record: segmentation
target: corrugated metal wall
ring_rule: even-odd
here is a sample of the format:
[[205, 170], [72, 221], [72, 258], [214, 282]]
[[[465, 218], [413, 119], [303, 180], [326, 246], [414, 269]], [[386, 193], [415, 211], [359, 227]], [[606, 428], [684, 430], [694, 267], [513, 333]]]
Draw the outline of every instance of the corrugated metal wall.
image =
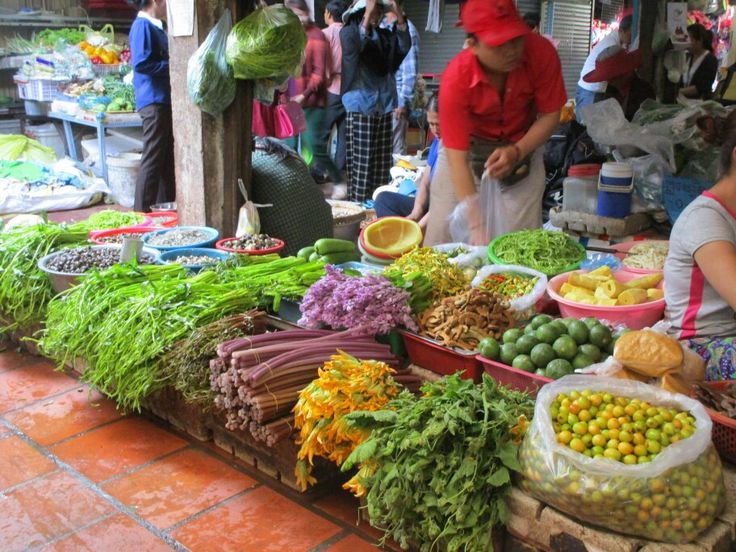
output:
[[563, 75], [567, 91], [569, 97], [574, 97], [576, 87], [581, 71], [589, 52], [592, 16], [592, 2], [588, 0], [551, 0], [543, 3], [542, 14], [542, 28], [560, 42], [558, 46], [558, 52], [562, 63]]
[[516, 0], [517, 9], [520, 15], [527, 13], [540, 13], [540, 0]]
[[601, 6], [601, 13], [600, 18], [601, 20], [609, 23], [615, 21], [617, 16], [624, 6], [624, 0], [598, 0]]
[[417, 29], [420, 36], [419, 73], [441, 73], [446, 65], [462, 47], [465, 37], [464, 29], [454, 26], [459, 17], [458, 5], [446, 5], [445, 9], [442, 29], [440, 33], [434, 33], [425, 31], [430, 3], [426, 0], [406, 0], [404, 4], [405, 12]]

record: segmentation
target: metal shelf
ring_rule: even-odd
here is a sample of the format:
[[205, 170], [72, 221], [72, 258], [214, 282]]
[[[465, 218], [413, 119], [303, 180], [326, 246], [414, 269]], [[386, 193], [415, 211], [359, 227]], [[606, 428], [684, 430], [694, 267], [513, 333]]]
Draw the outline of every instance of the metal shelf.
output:
[[50, 14], [24, 15], [17, 15], [0, 15], [0, 27], [54, 28], [75, 27], [81, 24], [88, 24], [92, 26], [100, 26], [110, 22], [116, 27], [129, 28], [133, 22], [134, 14], [129, 18], [87, 17], [71, 16], [66, 16]]

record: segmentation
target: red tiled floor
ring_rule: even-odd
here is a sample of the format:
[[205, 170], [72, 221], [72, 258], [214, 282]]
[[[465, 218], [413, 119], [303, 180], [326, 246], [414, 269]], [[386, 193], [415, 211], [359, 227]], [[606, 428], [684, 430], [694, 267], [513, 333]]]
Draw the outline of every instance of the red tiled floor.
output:
[[354, 535], [351, 535], [326, 548], [326, 552], [374, 552], [380, 548]]
[[11, 552], [25, 550], [30, 547], [39, 545], [91, 522], [112, 511], [112, 507], [69, 475], [59, 472], [55, 472], [10, 492], [0, 502], [0, 532], [3, 552]]
[[256, 484], [256, 481], [203, 452], [189, 449], [167, 457], [142, 469], [104, 486], [105, 490], [128, 506], [134, 507], [137, 514], [161, 529], [167, 528]]
[[146, 552], [170, 552], [171, 548], [166, 543], [124, 514], [118, 514], [77, 532], [70, 536], [42, 548], [43, 552]]
[[0, 490], [13, 486], [54, 470], [56, 466], [55, 464], [17, 436], [10, 436], [0, 440]]
[[140, 418], [126, 418], [67, 441], [50, 448], [54, 454], [94, 481], [99, 482], [157, 458], [187, 445], [186, 441], [179, 438], [155, 425]]
[[260, 487], [186, 524], [173, 533], [174, 537], [194, 552], [200, 551], [275, 552], [287, 551], [292, 552], [306, 551], [335, 535], [340, 530], [337, 526], [305, 509], [281, 495], [265, 487]]
[[71, 436], [84, 432], [121, 417], [112, 401], [102, 396], [99, 392], [84, 387], [72, 390], [57, 397], [35, 403], [27, 407], [8, 414], [6, 418], [39, 444], [44, 445], [49, 445]]
[[31, 403], [80, 385], [77, 381], [62, 373], [54, 371], [51, 364], [45, 360], [0, 374], [0, 413], [26, 406]]
[[[6, 344], [7, 349], [6, 349], [0, 353], [0, 373], [39, 361], [38, 357], [33, 357], [27, 354], [21, 353], [14, 349], [15, 344]], [[3, 344], [0, 344], [0, 348], [2, 348]]]

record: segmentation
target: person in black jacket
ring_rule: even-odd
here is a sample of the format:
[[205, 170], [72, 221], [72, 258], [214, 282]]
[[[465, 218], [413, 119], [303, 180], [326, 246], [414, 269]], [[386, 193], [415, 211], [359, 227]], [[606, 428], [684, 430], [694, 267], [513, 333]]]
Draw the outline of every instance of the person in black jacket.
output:
[[[374, 189], [389, 182], [392, 162], [392, 115], [397, 105], [396, 89], [394, 75], [411, 47], [411, 40], [406, 21], [401, 10], [397, 8], [395, 0], [357, 0], [343, 15], [343, 27], [340, 32], [343, 59], [341, 88], [343, 104], [347, 113], [346, 124], [348, 196], [351, 201], [362, 202], [370, 198]], [[386, 28], [378, 27], [385, 9], [394, 11], [397, 15], [396, 23]]]
[[712, 33], [700, 24], [692, 24], [687, 27], [689, 42], [688, 49], [691, 55], [689, 67], [683, 78], [683, 87], [679, 92], [686, 98], [706, 100], [712, 98], [713, 86], [718, 70], [718, 60], [712, 52]]

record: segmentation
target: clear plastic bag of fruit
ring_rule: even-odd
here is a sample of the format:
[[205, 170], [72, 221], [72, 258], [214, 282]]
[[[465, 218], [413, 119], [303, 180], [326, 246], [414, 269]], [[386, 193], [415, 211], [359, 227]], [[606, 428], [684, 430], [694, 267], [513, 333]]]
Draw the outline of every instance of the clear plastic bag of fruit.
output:
[[[726, 501], [720, 460], [711, 442], [711, 420], [700, 403], [683, 395], [670, 393], [640, 382], [610, 378], [572, 375], [544, 386], [537, 396], [534, 418], [520, 450], [523, 480], [522, 488], [540, 500], [583, 521], [619, 532], [677, 544], [689, 542], [711, 525]], [[586, 431], [580, 424], [592, 427], [591, 421], [605, 419], [601, 412], [610, 412], [616, 427], [616, 444], [611, 443], [610, 432], [605, 437], [604, 457], [591, 457], [600, 452], [579, 452], [569, 438], [583, 442]], [[626, 442], [635, 450], [633, 437], [643, 426], [631, 427], [625, 440], [623, 429], [626, 417], [645, 424], [647, 438], [644, 445], [650, 455], [641, 463], [626, 464], [612, 451], [610, 455], [605, 452], [609, 447], [628, 452]], [[671, 444], [661, 445], [662, 435], [672, 435], [671, 427], [681, 427], [683, 423], [693, 430]], [[628, 412], [619, 398], [636, 399]], [[622, 410], [606, 410], [607, 403], [622, 407], [625, 416], [616, 417]], [[569, 400], [563, 408], [560, 401], [563, 396]], [[626, 461], [637, 456], [631, 453], [622, 459]], [[590, 441], [604, 444], [596, 435]], [[673, 418], [674, 411], [688, 414]], [[570, 429], [563, 429], [565, 416]]]

